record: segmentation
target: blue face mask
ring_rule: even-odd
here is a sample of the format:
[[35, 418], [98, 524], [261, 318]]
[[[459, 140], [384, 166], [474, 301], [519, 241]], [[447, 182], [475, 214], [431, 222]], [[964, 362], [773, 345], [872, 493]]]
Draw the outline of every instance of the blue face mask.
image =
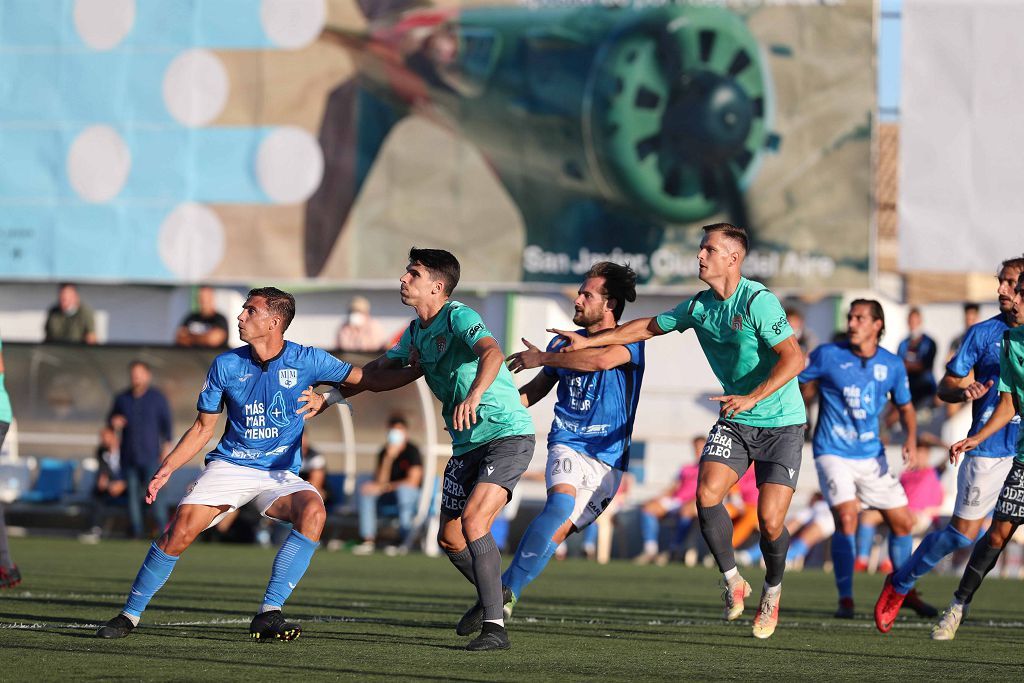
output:
[[405, 442], [406, 438], [403, 430], [395, 428], [391, 428], [387, 433], [386, 441], [388, 445], [399, 445]]

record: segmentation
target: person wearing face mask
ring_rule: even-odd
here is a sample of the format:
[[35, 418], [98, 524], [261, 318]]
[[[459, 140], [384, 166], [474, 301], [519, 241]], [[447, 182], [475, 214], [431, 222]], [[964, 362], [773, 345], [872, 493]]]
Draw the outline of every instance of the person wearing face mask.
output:
[[359, 531], [363, 542], [352, 550], [355, 555], [368, 555], [374, 553], [376, 546], [378, 503], [397, 504], [400, 534], [403, 545], [410, 530], [418, 501], [423, 474], [422, 459], [419, 448], [408, 440], [408, 425], [403, 417], [396, 415], [389, 418], [386, 443], [379, 453], [374, 478], [361, 486], [359, 500]]
[[338, 349], [345, 351], [377, 352], [384, 349], [386, 345], [386, 338], [380, 323], [370, 315], [370, 302], [363, 296], [354, 296], [350, 302], [348, 314], [338, 333]]
[[910, 334], [899, 345], [897, 354], [903, 359], [908, 376], [913, 405], [918, 410], [930, 406], [936, 393], [937, 386], [933, 370], [937, 349], [935, 341], [923, 331], [923, 318], [920, 310], [915, 307], [910, 309], [907, 321]]

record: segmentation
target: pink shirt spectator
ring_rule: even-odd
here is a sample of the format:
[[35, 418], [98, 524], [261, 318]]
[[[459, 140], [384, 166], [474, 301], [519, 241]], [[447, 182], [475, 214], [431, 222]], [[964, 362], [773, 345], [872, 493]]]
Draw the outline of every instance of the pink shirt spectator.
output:
[[935, 469], [930, 467], [919, 470], [907, 470], [899, 477], [908, 498], [908, 507], [914, 511], [921, 511], [940, 507], [943, 501], [944, 493], [939, 477]]
[[672, 496], [684, 505], [696, 499], [697, 484], [699, 469], [699, 464], [694, 463], [681, 468], [678, 477], [678, 483]]

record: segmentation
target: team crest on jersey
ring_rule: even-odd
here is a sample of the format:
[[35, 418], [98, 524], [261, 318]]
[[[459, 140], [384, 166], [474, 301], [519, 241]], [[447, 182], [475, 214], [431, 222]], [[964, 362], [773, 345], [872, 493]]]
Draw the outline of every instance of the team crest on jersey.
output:
[[291, 388], [297, 385], [297, 369], [292, 369], [287, 368], [279, 370], [279, 384], [285, 388]]
[[874, 376], [875, 380], [881, 382], [886, 380], [888, 375], [888, 370], [887, 366], [879, 364], [875, 364], [873, 367]]
[[440, 354], [444, 353], [446, 348], [447, 342], [446, 338], [442, 336], [435, 338], [437, 353]]
[[742, 316], [738, 314], [732, 317], [731, 324], [731, 328], [736, 331], [741, 330], [743, 322]]

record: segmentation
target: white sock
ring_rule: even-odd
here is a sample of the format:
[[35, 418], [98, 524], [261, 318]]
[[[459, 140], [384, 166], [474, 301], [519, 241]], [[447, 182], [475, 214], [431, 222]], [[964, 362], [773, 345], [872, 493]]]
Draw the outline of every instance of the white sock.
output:
[[658, 552], [658, 545], [657, 541], [644, 541], [644, 554], [649, 555], [656, 555]]
[[127, 618], [136, 628], [140, 620], [139, 616], [132, 615], [125, 612], [120, 613]]
[[281, 611], [281, 608], [282, 607], [268, 604], [263, 604], [258, 612], [260, 614], [271, 611]]
[[731, 580], [739, 575], [738, 568], [734, 566], [733, 568], [724, 572], [724, 577], [727, 582]]
[[504, 623], [503, 619], [499, 619], [495, 620], [485, 620], [484, 624], [485, 623], [492, 623], [504, 628]]
[[763, 590], [765, 594], [772, 595], [778, 595], [781, 591], [781, 583], [775, 586], [768, 586], [765, 582]]

